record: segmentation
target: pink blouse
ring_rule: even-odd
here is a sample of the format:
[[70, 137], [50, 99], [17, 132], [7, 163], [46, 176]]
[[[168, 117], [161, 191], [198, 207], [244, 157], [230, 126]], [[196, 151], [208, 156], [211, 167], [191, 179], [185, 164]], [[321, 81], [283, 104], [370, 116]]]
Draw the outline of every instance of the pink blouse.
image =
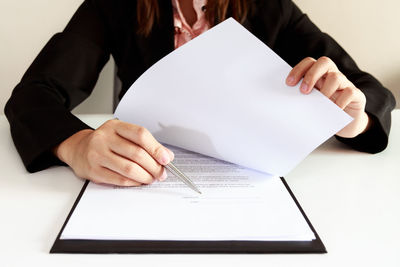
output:
[[205, 15], [205, 7], [207, 3], [207, 0], [193, 0], [193, 7], [197, 15], [197, 19], [195, 23], [190, 27], [185, 18], [180, 8], [179, 0], [172, 0], [175, 32], [175, 37], [174, 35], [175, 43], [175, 49], [179, 47], [209, 29], [210, 27]]

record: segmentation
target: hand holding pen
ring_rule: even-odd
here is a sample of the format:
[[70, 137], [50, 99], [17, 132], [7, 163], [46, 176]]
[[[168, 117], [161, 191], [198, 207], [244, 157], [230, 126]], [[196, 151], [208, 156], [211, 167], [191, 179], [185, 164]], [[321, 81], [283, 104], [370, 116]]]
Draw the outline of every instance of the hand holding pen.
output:
[[74, 134], [65, 140], [54, 149], [54, 153], [59, 159], [67, 164], [73, 169], [77, 176], [99, 183], [111, 184], [121, 186], [138, 186], [144, 184], [149, 184], [157, 180], [162, 181], [167, 178], [167, 173], [164, 167], [172, 162], [174, 158], [173, 152], [159, 143], [148, 130], [140, 126], [116, 120], [109, 120], [95, 130], [89, 129], [82, 130]]

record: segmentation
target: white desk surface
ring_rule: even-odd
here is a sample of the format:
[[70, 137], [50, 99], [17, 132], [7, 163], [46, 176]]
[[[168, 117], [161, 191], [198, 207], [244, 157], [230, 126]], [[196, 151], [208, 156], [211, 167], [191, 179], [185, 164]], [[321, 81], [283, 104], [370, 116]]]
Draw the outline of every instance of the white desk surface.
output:
[[[10, 136], [8, 123], [4, 116], [0, 116], [0, 167], [2, 171], [0, 181], [0, 267], [17, 266], [165, 266], [313, 266], [400, 266], [400, 109], [392, 112], [393, 120], [389, 146], [384, 152], [374, 155], [356, 152], [349, 149], [332, 138], [312, 153], [285, 178], [328, 250], [328, 254], [188, 254], [144, 254], [116, 255], [49, 254], [50, 249], [84, 182], [73, 175], [72, 171], [66, 167], [57, 167], [34, 174], [27, 173], [15, 149]], [[80, 117], [95, 128], [111, 116], [107, 115], [87, 115]]]

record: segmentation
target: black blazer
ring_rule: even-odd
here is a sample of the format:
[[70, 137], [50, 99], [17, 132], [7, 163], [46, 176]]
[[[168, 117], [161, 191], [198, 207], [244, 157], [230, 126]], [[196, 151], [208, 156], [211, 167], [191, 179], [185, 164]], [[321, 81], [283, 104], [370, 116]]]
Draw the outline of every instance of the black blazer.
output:
[[[122, 82], [121, 97], [135, 80], [149, 67], [174, 49], [174, 34], [172, 4], [170, 0], [159, 0], [161, 13], [160, 20], [147, 38], [136, 34], [136, 0], [85, 0], [62, 33], [55, 34], [36, 58], [14, 90], [5, 108], [5, 113], [10, 123], [12, 136], [16, 147], [28, 171], [33, 172], [61, 163], [52, 153], [51, 149], [64, 140], [78, 131], [89, 127], [69, 112], [89, 96], [104, 65], [112, 54], [118, 68], [118, 75]], [[292, 66], [307, 56], [318, 58], [322, 56], [328, 56], [336, 63], [339, 69], [359, 88], [363, 91], [367, 98], [366, 110], [373, 120], [373, 127], [365, 133], [351, 139], [337, 138], [355, 149], [373, 153], [383, 150], [387, 145], [391, 120], [390, 113], [395, 104], [393, 95], [378, 82], [375, 78], [359, 69], [351, 58], [332, 38], [318, 29], [298, 8], [291, 0], [252, 0], [253, 8], [243, 25], [270, 47]]]

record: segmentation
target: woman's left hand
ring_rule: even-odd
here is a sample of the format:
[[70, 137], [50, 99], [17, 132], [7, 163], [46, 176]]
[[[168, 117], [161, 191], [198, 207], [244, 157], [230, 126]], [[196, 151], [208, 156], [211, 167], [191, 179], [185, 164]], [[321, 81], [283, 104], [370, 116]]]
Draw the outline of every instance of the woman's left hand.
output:
[[310, 93], [314, 87], [330, 99], [354, 119], [350, 124], [337, 133], [338, 136], [349, 138], [354, 137], [367, 130], [369, 126], [370, 122], [369, 118], [365, 111], [366, 99], [365, 95], [348, 80], [345, 75], [340, 72], [334, 62], [329, 57], [322, 57], [317, 60], [310, 57], [304, 59], [292, 69], [286, 80], [288, 86], [296, 86], [302, 78], [303, 80], [300, 86], [300, 91], [305, 94]]

